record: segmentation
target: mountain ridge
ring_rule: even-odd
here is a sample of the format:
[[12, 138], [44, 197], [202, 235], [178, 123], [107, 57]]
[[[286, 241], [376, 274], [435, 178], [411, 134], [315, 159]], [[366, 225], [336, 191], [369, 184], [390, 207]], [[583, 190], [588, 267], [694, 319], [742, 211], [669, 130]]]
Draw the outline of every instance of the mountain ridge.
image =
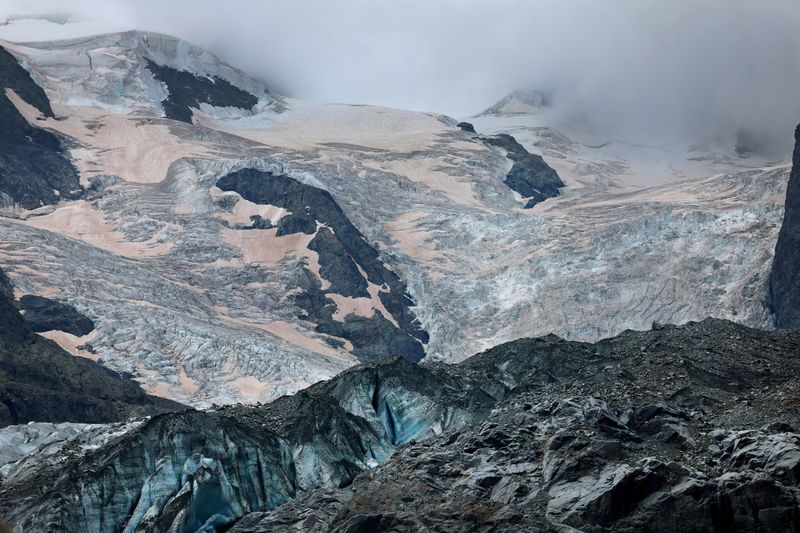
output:
[[[502, 531], [528, 526], [636, 529], [642, 522], [664, 526], [691, 518], [696, 523], [745, 529], [756, 520], [773, 529], [797, 523], [796, 486], [800, 445], [795, 408], [797, 332], [761, 332], [724, 321], [710, 319], [681, 326], [657, 325], [649, 332], [628, 332], [595, 344], [569, 342], [554, 336], [514, 341], [479, 354], [459, 365], [414, 365], [400, 358], [363, 364], [295, 395], [264, 406], [224, 406], [208, 412], [195, 411], [157, 416], [84, 456], [60, 451], [66, 465], [43, 502], [37, 488], [48, 467], [28, 461], [7, 473], [0, 491], [0, 509], [26, 531], [44, 531], [56, 523], [63, 531], [91, 531], [106, 523], [132, 531], [226, 528], [241, 518], [240, 530], [249, 531], [314, 527], [332, 531], [345, 523], [415, 524], [424, 528], [483, 526]], [[453, 503], [402, 491], [397, 484], [419, 483], [452, 484]], [[772, 462], [758, 459], [770, 440], [785, 443]], [[733, 503], [754, 497], [756, 519]], [[296, 497], [310, 506], [300, 514], [292, 503], [283, 512], [281, 505]], [[471, 507], [481, 501], [485, 511], [457, 512], [450, 505]], [[72, 495], [78, 490], [92, 494], [76, 508]], [[730, 498], [731, 506], [714, 509], [714, 498]], [[672, 505], [676, 515], [663, 519], [661, 505]], [[519, 452], [543, 446], [525, 462]], [[140, 490], [127, 485], [132, 477], [144, 480]], [[771, 490], [781, 494], [779, 500], [769, 501]], [[720, 474], [724, 471], [737, 471], [736, 479]], [[625, 508], [617, 507], [615, 498], [624, 498]], [[444, 476], [437, 483], [427, 475]]]

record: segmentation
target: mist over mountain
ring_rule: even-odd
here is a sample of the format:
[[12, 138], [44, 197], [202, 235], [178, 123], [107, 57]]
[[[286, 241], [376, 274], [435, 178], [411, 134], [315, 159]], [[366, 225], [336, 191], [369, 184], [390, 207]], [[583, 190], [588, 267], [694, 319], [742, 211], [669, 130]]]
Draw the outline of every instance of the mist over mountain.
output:
[[620, 138], [652, 145], [687, 140], [694, 143], [740, 143], [742, 152], [756, 152], [779, 158], [789, 153], [792, 128], [800, 118], [800, 105], [794, 96], [800, 80], [800, 4], [791, 0], [718, 0], [661, 2], [656, 0], [588, 1], [523, 0], [426, 2], [419, 0], [392, 2], [303, 0], [296, 2], [200, 1], [136, 2], [85, 0], [69, 2], [11, 0], [0, 7], [0, 37], [16, 40], [49, 39], [131, 29], [146, 29], [182, 36], [269, 83], [278, 93], [315, 101], [364, 103], [444, 113], [457, 117], [468, 116], [515, 89], [541, 89], [553, 94], [553, 123], [591, 138]]
[[798, 7], [786, 1], [455, 2], [244, 2], [16, 2], [0, 5], [0, 531], [19, 533], [429, 532], [800, 531], [800, 331], [800, 165], [800, 125], [792, 158], [787, 157], [798, 115]]

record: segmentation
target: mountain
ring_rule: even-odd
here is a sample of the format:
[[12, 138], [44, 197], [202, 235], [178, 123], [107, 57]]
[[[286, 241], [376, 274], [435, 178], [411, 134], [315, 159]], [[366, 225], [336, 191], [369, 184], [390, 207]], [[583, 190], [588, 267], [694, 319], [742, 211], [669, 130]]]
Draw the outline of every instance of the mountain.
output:
[[[71, 344], [85, 346], [110, 367], [137, 375], [151, 392], [206, 405], [212, 401], [271, 399], [338, 372], [358, 361], [398, 354], [416, 362], [425, 356], [429, 335], [415, 314], [411, 289], [386, 262], [386, 245], [393, 239], [382, 226], [392, 221], [397, 204], [415, 204], [422, 190], [435, 192], [429, 203], [456, 206], [462, 202], [480, 205], [467, 185], [458, 184], [459, 166], [474, 165], [475, 153], [495, 158], [491, 181], [482, 188], [504, 191], [507, 206], [529, 203], [559, 194], [560, 181], [552, 168], [511, 142], [511, 170], [505, 168], [506, 149], [491, 146], [499, 141], [459, 133], [451, 120], [438, 116], [354, 106], [316, 106], [277, 97], [260, 83], [185, 42], [158, 34], [132, 32], [61, 42], [6, 45], [18, 60], [11, 65], [53, 112], [43, 115], [9, 86], [9, 102], [28, 127], [54, 138], [53, 152], [80, 174], [80, 183], [55, 197], [50, 192], [29, 198], [9, 189], [3, 239], [30, 245], [23, 255], [55, 247], [55, 264], [46, 278], [27, 275], [12, 253], [7, 267], [20, 286], [35, 294], [56, 292], [95, 319], [95, 337], [71, 339]], [[352, 213], [373, 194], [384, 194], [387, 201], [373, 204], [382, 212]], [[349, 170], [345, 166], [364, 152], [366, 161]], [[518, 187], [526, 197], [517, 202], [510, 187]], [[447, 166], [457, 144], [463, 154]], [[264, 181], [260, 191], [249, 186], [260, 176]], [[351, 138], [341, 130], [340, 122], [351, 125]], [[384, 173], [375, 163], [399, 166]], [[509, 172], [509, 186], [494, 178]], [[399, 154], [388, 154], [387, 145], [400, 146]], [[362, 233], [369, 226], [380, 230], [381, 235]], [[546, 172], [545, 187], [535, 175]], [[343, 159], [325, 163], [317, 157]]]
[[35, 190], [8, 190], [0, 218], [0, 264], [14, 283], [21, 301], [32, 295], [70, 306], [95, 325], [90, 334], [41, 331], [73, 354], [94, 358], [112, 370], [133, 375], [148, 392], [195, 406], [269, 401], [335, 375], [360, 362], [398, 355], [410, 361], [459, 361], [482, 349], [520, 337], [553, 333], [575, 340], [595, 341], [630, 328], [645, 329], [654, 321], [679, 323], [714, 316], [756, 327], [768, 327], [772, 319], [764, 303], [789, 166], [714, 151], [648, 147], [601, 139], [595, 145], [548, 125], [547, 99], [516, 95], [541, 107], [534, 114], [504, 111], [471, 118], [474, 132], [447, 116], [367, 106], [309, 103], [276, 95], [266, 85], [183, 40], [147, 32], [125, 32], [57, 42], [0, 44], [16, 61], [6, 64], [6, 99], [27, 128], [52, 140], [35, 145], [65, 165], [64, 184], [38, 180]]
[[232, 406], [156, 416], [112, 437], [92, 426], [42, 455], [36, 452], [3, 469], [0, 510], [20, 531], [221, 531], [346, 531], [561, 530], [622, 531], [693, 529], [699, 531], [787, 531], [799, 526], [800, 438], [797, 405], [800, 338], [795, 331], [771, 333], [710, 319], [681, 326], [656, 325], [648, 332], [629, 331], [594, 344], [566, 341], [553, 335], [503, 344], [458, 364], [414, 364], [398, 358], [363, 364], [296, 394], [262, 406]]
[[795, 328], [800, 327], [800, 125], [795, 133], [796, 142], [793, 157], [793, 168], [789, 179], [785, 203], [785, 213], [775, 250], [775, 254], [770, 278], [769, 293], [769, 304], [775, 315], [775, 325], [780, 328]]
[[303, 102], [284, 97], [206, 51], [169, 36], [137, 31], [42, 43], [0, 43], [0, 143], [0, 427], [0, 515], [20, 531], [485, 531], [800, 530], [800, 440], [798, 410], [798, 330], [768, 331], [790, 305], [795, 182], [790, 161], [768, 161], [727, 146], [647, 146], [566, 127], [544, 93], [517, 91], [467, 122], [440, 115], [368, 106]]
[[494, 115], [498, 115], [505, 116], [518, 114], [521, 115], [527, 115], [534, 114], [550, 106], [550, 102], [551, 98], [544, 92], [536, 90], [515, 90], [507, 95], [491, 106], [477, 116]]

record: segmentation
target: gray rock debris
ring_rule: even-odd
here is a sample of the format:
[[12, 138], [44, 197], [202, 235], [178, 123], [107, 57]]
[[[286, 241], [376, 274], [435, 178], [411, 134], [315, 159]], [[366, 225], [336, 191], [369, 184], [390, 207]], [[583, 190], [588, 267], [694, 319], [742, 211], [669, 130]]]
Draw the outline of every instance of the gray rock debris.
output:
[[[238, 406], [158, 416], [88, 453], [65, 456], [54, 471], [52, 460], [20, 479], [9, 478], [0, 491], [0, 510], [25, 532], [45, 531], [56, 523], [61, 531], [99, 531], [105, 528], [132, 531], [219, 531], [233, 526], [232, 531], [338, 531], [391, 530], [428, 531], [572, 529], [591, 531], [679, 530], [687, 524], [700, 531], [790, 530], [797, 525], [798, 507], [798, 411], [795, 407], [800, 340], [794, 332], [769, 333], [711, 319], [698, 323], [628, 333], [593, 344], [570, 342], [551, 336], [506, 343], [457, 365], [408, 363], [401, 358], [362, 365], [290, 397], [262, 406]], [[685, 439], [668, 438], [648, 425], [655, 419], [679, 428]], [[39, 489], [45, 481], [51, 489], [44, 498]]]

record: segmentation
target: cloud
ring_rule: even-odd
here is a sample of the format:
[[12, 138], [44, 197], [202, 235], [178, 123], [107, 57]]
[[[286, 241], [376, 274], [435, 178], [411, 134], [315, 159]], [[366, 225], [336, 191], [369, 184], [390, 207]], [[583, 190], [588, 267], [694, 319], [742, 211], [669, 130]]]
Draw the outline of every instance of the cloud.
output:
[[793, 124], [800, 122], [800, 3], [795, 0], [441, 0], [315, 0], [273, 1], [123, 0], [28, 1], [9, 0], [0, 9], [0, 22], [10, 15], [55, 15], [72, 22], [60, 24], [15, 20], [0, 29], [0, 36], [16, 40], [61, 38], [89, 33], [135, 28], [171, 33], [210, 49], [229, 62], [261, 78], [280, 91], [300, 98], [375, 104], [446, 113], [460, 118], [481, 110], [514, 88], [536, 88], [552, 92], [556, 124], [595, 135], [658, 143], [681, 138], [694, 142], [748, 138], [752, 146], [778, 154], [788, 151]]

